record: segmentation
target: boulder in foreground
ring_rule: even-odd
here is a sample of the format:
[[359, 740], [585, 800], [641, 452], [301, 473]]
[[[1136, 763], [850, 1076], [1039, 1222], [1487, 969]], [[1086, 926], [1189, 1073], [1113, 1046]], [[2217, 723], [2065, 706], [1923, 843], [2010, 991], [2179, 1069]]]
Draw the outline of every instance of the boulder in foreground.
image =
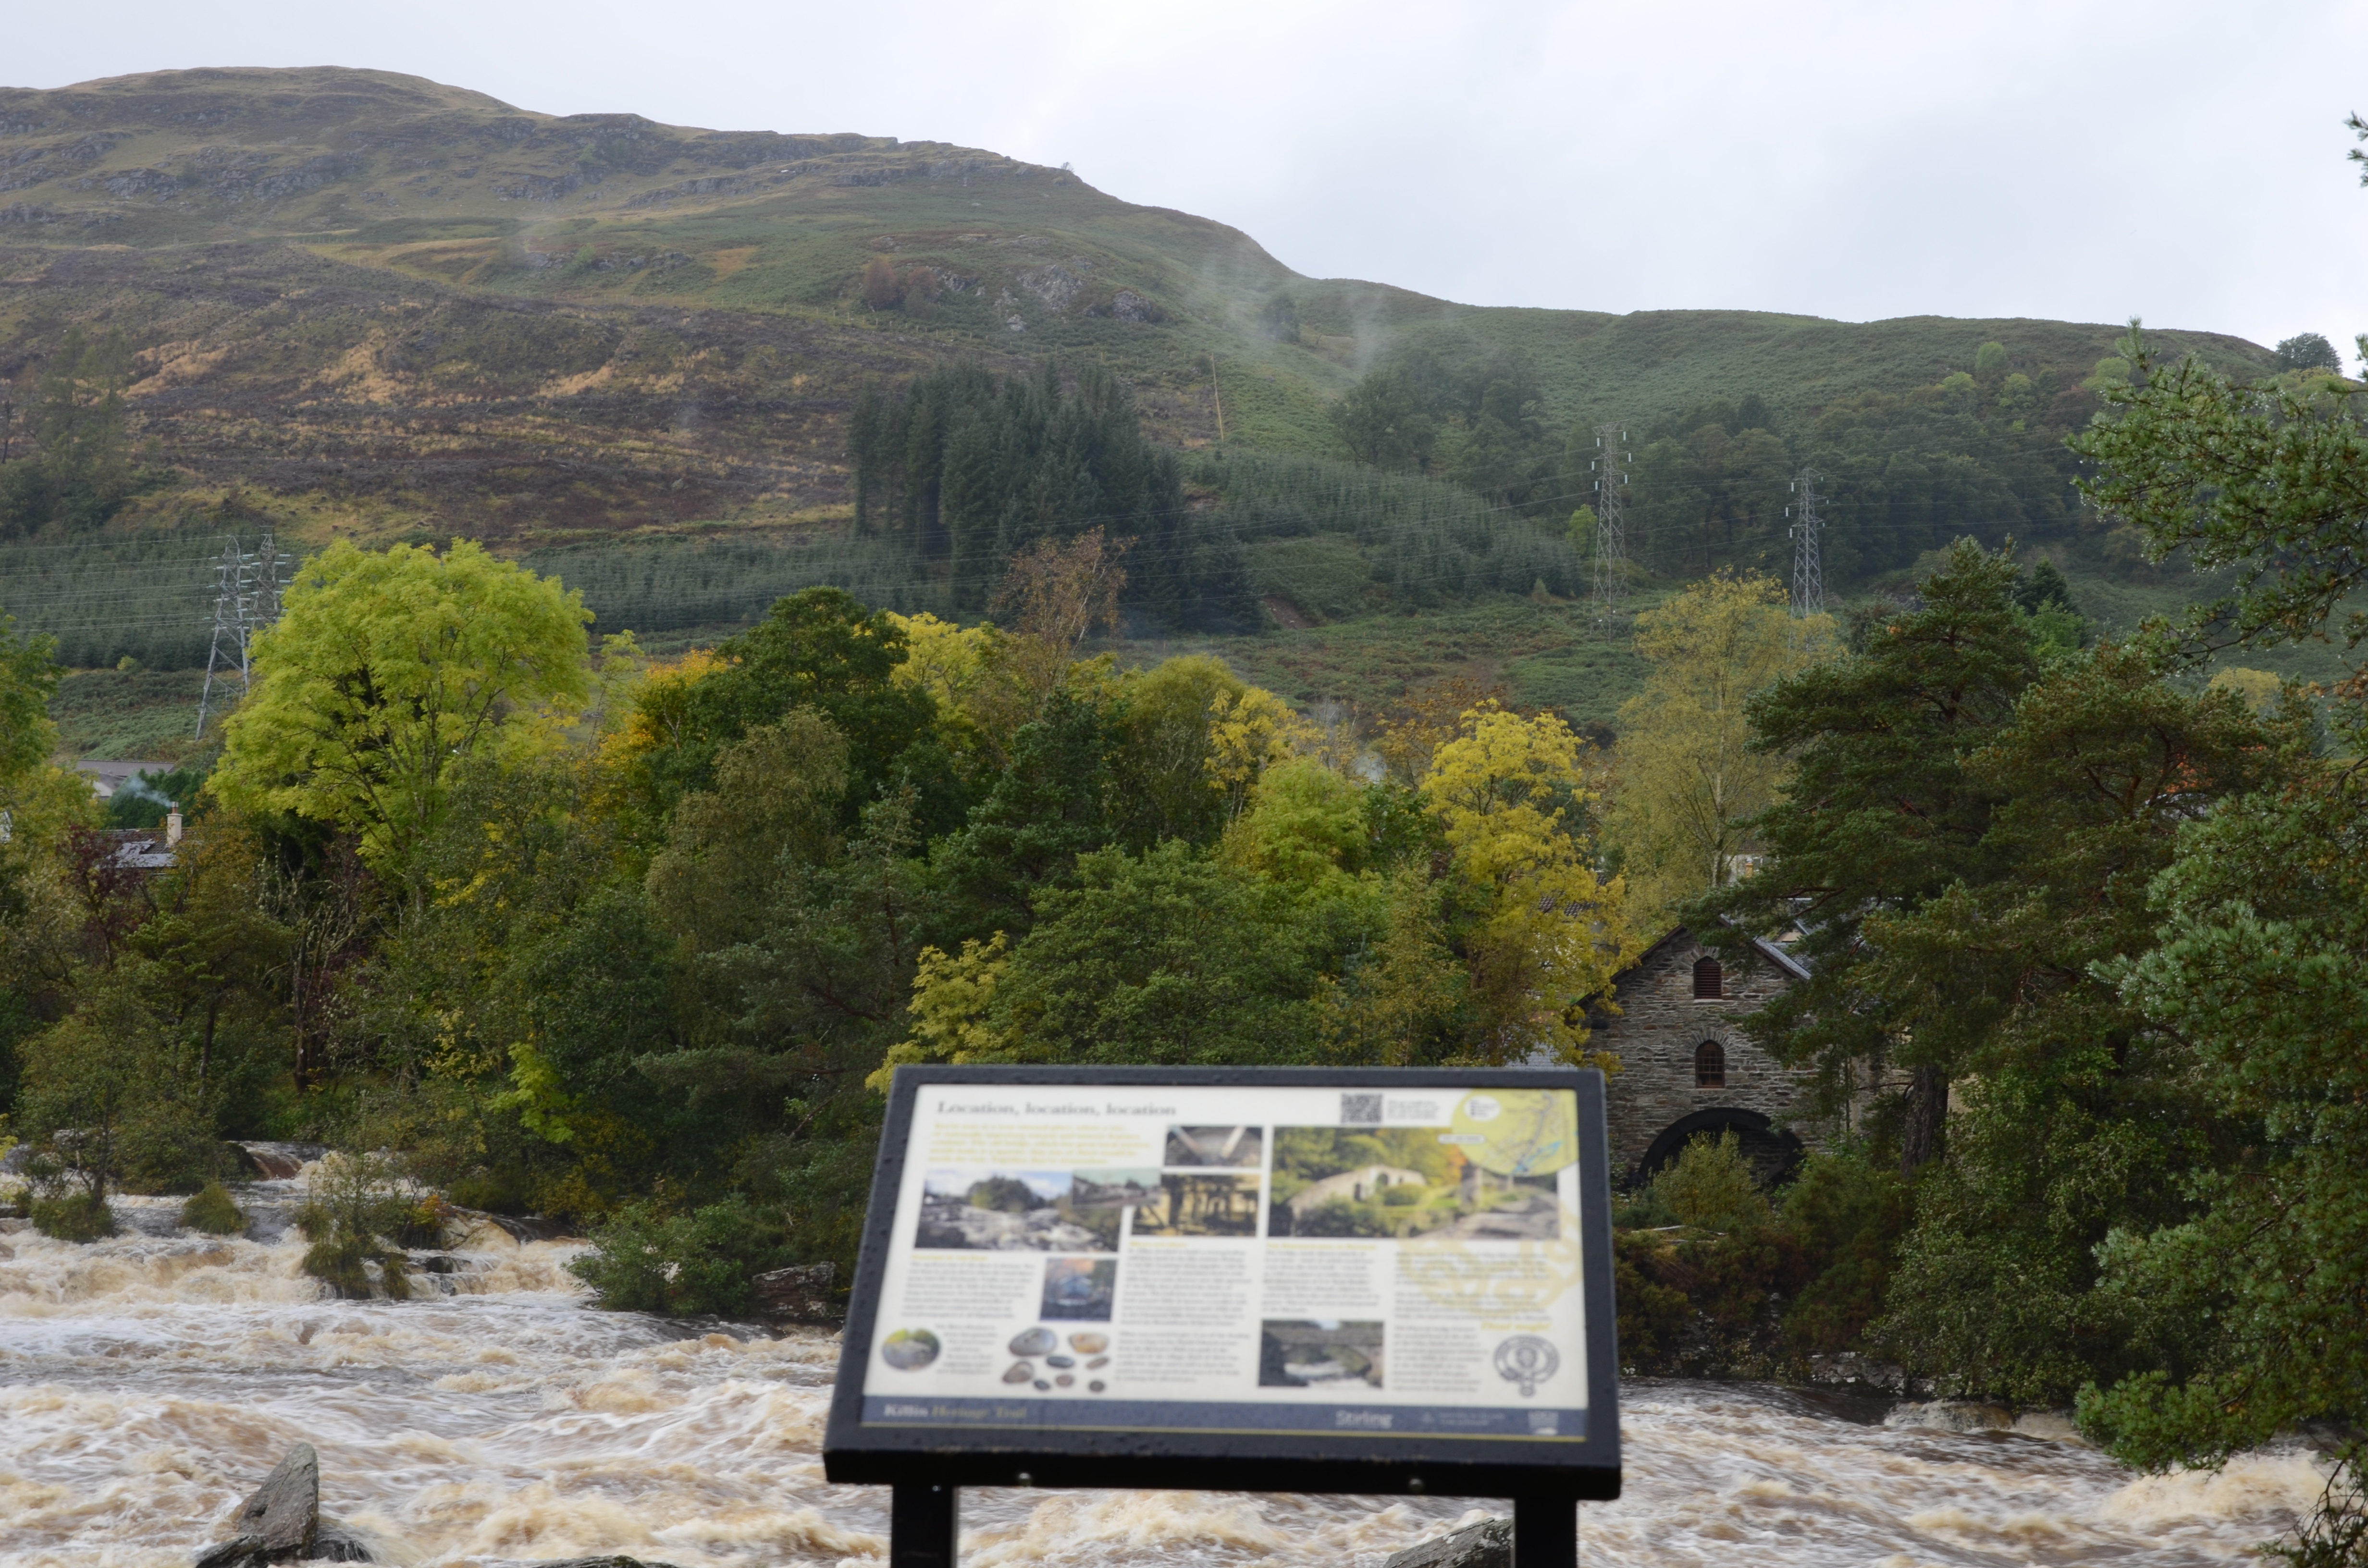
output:
[[1383, 1568], [1512, 1568], [1513, 1520], [1495, 1517], [1404, 1551], [1388, 1558]]
[[195, 1568], [258, 1568], [272, 1562], [300, 1560], [311, 1555], [319, 1529], [319, 1471], [317, 1452], [310, 1443], [297, 1443], [233, 1517], [234, 1535], [199, 1552]]

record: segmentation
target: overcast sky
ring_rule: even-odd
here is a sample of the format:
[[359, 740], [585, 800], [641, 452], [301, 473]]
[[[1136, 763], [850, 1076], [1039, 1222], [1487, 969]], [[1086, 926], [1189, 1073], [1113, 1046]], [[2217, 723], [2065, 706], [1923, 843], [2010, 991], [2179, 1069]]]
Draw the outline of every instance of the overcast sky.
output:
[[0, 46], [0, 79], [38, 87], [182, 65], [347, 64], [420, 74], [546, 112], [633, 111], [671, 123], [788, 131], [846, 131], [962, 143], [1059, 165], [1122, 199], [1189, 210], [1243, 228], [1303, 274], [1375, 278], [1463, 301], [1600, 309], [1743, 307], [1862, 320], [1908, 314], [2055, 317], [2230, 331], [2264, 343], [2315, 329], [2345, 349], [2368, 324], [2368, 206], [2342, 117], [2368, 102], [2368, 5], [2362, 0], [1984, 0], [1943, 5], [1695, 1], [1681, 5], [1325, 3], [800, 3], [410, 0], [399, 7], [237, 0], [119, 0], [107, 6], [17, 6]]

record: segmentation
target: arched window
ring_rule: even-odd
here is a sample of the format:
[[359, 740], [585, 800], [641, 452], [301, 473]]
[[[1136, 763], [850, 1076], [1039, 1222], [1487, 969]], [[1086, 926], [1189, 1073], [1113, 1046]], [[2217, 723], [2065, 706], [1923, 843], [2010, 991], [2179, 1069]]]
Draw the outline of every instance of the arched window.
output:
[[1723, 995], [1723, 969], [1718, 960], [1706, 955], [1696, 961], [1693, 967], [1693, 995], [1695, 999], [1721, 999]]
[[1723, 1046], [1718, 1040], [1704, 1040], [1698, 1046], [1694, 1054], [1695, 1081], [1697, 1089], [1723, 1089], [1725, 1085], [1725, 1054]]

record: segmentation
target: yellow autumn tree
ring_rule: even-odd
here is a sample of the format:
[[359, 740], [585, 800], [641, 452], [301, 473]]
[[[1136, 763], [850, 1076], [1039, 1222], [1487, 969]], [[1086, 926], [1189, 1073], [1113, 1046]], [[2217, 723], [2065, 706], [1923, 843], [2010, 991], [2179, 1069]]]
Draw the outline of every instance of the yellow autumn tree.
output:
[[1597, 793], [1588, 787], [1583, 743], [1557, 715], [1527, 718], [1491, 708], [1467, 712], [1459, 736], [1438, 748], [1418, 791], [1451, 855], [1440, 916], [1465, 967], [1468, 1054], [1489, 1063], [1517, 1062], [1537, 1051], [1580, 1062], [1587, 1032], [1582, 1007], [1634, 953], [1619, 879], [1599, 879], [1590, 818]]
[[989, 621], [965, 627], [923, 611], [908, 617], [888, 611], [886, 619], [906, 635], [908, 655], [892, 670], [891, 678], [896, 685], [921, 687], [936, 700], [939, 721], [956, 743], [980, 749], [993, 767], [1008, 765], [1009, 742], [1019, 728], [1033, 716], [1040, 698], [1030, 687], [1014, 638]]
[[1752, 695], [1782, 676], [1831, 655], [1838, 643], [1832, 617], [1793, 618], [1783, 585], [1770, 576], [1727, 570], [1702, 580], [1637, 619], [1634, 647], [1651, 669], [1644, 690], [1619, 710], [1618, 784], [1606, 821], [1607, 838], [1618, 848], [1638, 930], [1657, 936], [1674, 905], [1731, 880], [1752, 846], [1744, 824], [1772, 802], [1789, 765], [1784, 757], [1751, 750], [1748, 704]]
[[1299, 715], [1281, 697], [1263, 688], [1249, 686], [1237, 692], [1221, 692], [1212, 699], [1209, 714], [1210, 755], [1206, 763], [1208, 773], [1225, 793], [1227, 820], [1237, 816], [1259, 777], [1268, 769], [1315, 747], [1324, 739], [1322, 729]]
[[958, 956], [931, 946], [920, 949], [910, 1011], [914, 1020], [910, 1037], [890, 1049], [881, 1067], [866, 1078], [868, 1087], [885, 1095], [898, 1065], [942, 1062], [957, 1064], [1009, 1060], [1013, 1041], [989, 1021], [994, 1001], [1009, 966], [1010, 950], [1007, 933], [997, 930], [987, 942], [966, 938]]

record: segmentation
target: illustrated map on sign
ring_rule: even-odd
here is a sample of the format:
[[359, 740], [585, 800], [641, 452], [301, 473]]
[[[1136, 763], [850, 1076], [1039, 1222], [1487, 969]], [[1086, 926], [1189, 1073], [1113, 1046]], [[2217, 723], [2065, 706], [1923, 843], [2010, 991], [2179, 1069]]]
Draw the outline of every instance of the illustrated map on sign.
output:
[[1447, 1140], [1462, 1147], [1464, 1157], [1486, 1170], [1508, 1176], [1539, 1176], [1556, 1172], [1575, 1163], [1578, 1154], [1574, 1099], [1568, 1094], [1536, 1090], [1508, 1090], [1468, 1095], [1457, 1107], [1452, 1118], [1453, 1131]]

